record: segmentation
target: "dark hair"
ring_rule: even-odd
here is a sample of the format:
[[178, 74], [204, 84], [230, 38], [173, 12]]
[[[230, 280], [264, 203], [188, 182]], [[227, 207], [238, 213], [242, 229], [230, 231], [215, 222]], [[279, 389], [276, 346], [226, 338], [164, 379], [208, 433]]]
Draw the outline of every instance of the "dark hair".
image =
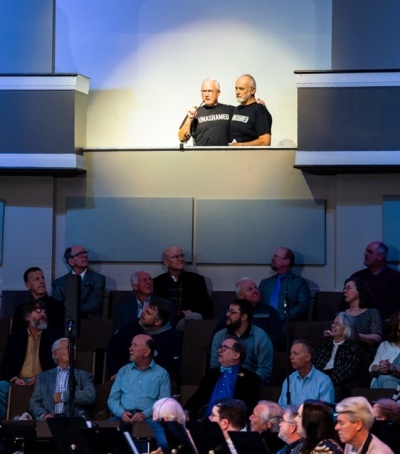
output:
[[46, 309], [46, 305], [42, 300], [38, 299], [34, 300], [30, 300], [23, 304], [21, 313], [22, 315], [23, 321], [25, 322], [27, 317], [37, 308]]
[[390, 317], [388, 323], [388, 334], [387, 338], [389, 342], [398, 342], [400, 337], [399, 331], [400, 311], [400, 310], [396, 310]]
[[232, 427], [239, 430], [243, 429], [246, 425], [246, 419], [247, 409], [246, 405], [242, 400], [236, 399], [230, 399], [226, 398], [224, 399], [220, 399], [215, 402], [215, 404], [218, 408], [219, 412], [219, 417], [222, 419], [227, 419]]
[[68, 261], [72, 256], [72, 249], [73, 248], [69, 247], [65, 250], [64, 254], [64, 258], [67, 264], [69, 264]]
[[156, 349], [156, 343], [153, 338], [149, 337], [146, 341], [146, 345], [150, 350], [150, 354], [152, 358], [154, 357], [154, 353]]
[[372, 307], [373, 298], [371, 290], [369, 286], [364, 280], [355, 277], [351, 277], [347, 279], [346, 278], [344, 285], [345, 285], [349, 282], [354, 282], [357, 290], [359, 294], [359, 308], [367, 308]]
[[239, 353], [240, 357], [240, 362], [243, 363], [246, 358], [247, 353], [245, 344], [241, 341], [242, 340], [229, 335], [225, 337], [225, 340], [230, 339], [234, 339], [235, 342], [232, 345], [232, 349], [237, 353]]
[[153, 309], [157, 311], [157, 319], [162, 321], [162, 326], [166, 325], [169, 321], [171, 316], [171, 309], [170, 305], [167, 301], [158, 299], [153, 299], [148, 302], [148, 306]]
[[246, 299], [235, 299], [229, 304], [239, 306], [239, 308], [241, 315], [247, 314], [248, 318], [248, 322], [251, 324], [253, 320], [253, 311], [254, 313], [253, 305]]
[[30, 273], [34, 272], [39, 271], [43, 273], [43, 271], [38, 267], [30, 267], [24, 272], [23, 277], [24, 283], [28, 282], [29, 276]]
[[295, 345], [300, 344], [304, 345], [304, 346], [308, 353], [311, 357], [311, 362], [313, 362], [315, 355], [315, 350], [314, 346], [309, 340], [303, 339], [298, 339], [293, 341], [292, 346]]
[[290, 261], [290, 265], [293, 266], [295, 260], [295, 256], [293, 251], [292, 250], [288, 248], [283, 248], [286, 249], [286, 253], [283, 255], [285, 256], [284, 258], [289, 260]]
[[337, 440], [337, 435], [334, 429], [334, 421], [333, 414], [327, 403], [316, 400], [306, 400], [303, 405], [302, 420], [302, 425], [306, 435], [305, 438], [305, 442], [301, 451], [301, 454], [308, 454], [314, 450], [318, 443], [325, 439], [330, 439]]

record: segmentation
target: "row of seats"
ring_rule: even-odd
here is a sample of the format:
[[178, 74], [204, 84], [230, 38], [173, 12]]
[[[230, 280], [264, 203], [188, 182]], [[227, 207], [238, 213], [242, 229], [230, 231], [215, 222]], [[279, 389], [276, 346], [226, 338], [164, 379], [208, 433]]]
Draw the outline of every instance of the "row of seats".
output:
[[[312, 301], [309, 311], [308, 320], [332, 320], [340, 309], [343, 300], [342, 296], [342, 292], [332, 292], [322, 291], [316, 293], [315, 297]], [[0, 319], [9, 319], [13, 317], [15, 307], [29, 299], [29, 292], [22, 290], [2, 290], [0, 310]], [[109, 292], [104, 311], [104, 318], [113, 319], [115, 311], [115, 307], [122, 302], [132, 298], [132, 290], [114, 290]], [[213, 318], [217, 319], [225, 309], [236, 297], [235, 291], [213, 291], [211, 297], [213, 304]]]

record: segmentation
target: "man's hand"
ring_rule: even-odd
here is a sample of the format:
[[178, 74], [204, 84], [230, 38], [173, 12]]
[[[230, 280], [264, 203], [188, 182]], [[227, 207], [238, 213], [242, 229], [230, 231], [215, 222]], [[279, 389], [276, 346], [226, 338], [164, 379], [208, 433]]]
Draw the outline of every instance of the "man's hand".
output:
[[124, 411], [121, 416], [122, 421], [126, 424], [132, 424], [133, 413], [132, 415], [132, 413], [128, 411]]
[[193, 120], [193, 119], [197, 112], [198, 108], [197, 106], [194, 106], [190, 108], [187, 113], [188, 117], [188, 119]]
[[55, 404], [57, 404], [61, 402], [62, 393], [60, 392], [58, 392], [53, 394], [53, 400]]
[[139, 413], [135, 413], [132, 418], [132, 422], [135, 421], [144, 421], [146, 418], [144, 413], [142, 412], [137, 412]]
[[192, 315], [193, 312], [190, 310], [182, 310], [182, 313], [184, 316], [186, 318]]

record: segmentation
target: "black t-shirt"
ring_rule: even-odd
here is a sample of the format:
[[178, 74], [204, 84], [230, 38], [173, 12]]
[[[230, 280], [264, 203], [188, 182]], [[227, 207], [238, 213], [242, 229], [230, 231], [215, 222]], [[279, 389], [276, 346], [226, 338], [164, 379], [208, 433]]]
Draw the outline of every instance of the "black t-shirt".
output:
[[229, 143], [236, 139], [236, 142], [245, 142], [257, 139], [259, 136], [266, 134], [271, 134], [272, 117], [266, 107], [255, 102], [248, 105], [238, 105], [234, 110], [230, 128]]
[[200, 107], [191, 125], [191, 134], [193, 137], [194, 145], [199, 146], [227, 146], [228, 144], [230, 121], [233, 113], [234, 107], [229, 105], [218, 104], [215, 106], [210, 107], [204, 106]]

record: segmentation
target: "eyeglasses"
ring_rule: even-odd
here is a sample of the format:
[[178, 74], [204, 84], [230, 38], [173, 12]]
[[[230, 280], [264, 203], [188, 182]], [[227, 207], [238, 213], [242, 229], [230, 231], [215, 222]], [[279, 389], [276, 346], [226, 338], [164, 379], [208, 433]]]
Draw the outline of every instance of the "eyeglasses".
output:
[[297, 424], [293, 421], [287, 421], [283, 418], [282, 417], [280, 422], [283, 422], [289, 424]]
[[279, 256], [275, 254], [274, 253], [273, 258], [280, 258], [278, 259], [286, 260], [286, 257]]
[[232, 310], [230, 309], [229, 308], [226, 312], [226, 314], [237, 315], [237, 314], [241, 315], [241, 312]]
[[75, 258], [76, 257], [81, 258], [86, 255], [87, 256], [88, 256], [90, 251], [88, 250], [85, 250], [81, 251], [77, 253], [76, 254], [71, 256], [71, 258]]
[[46, 309], [42, 308], [36, 308], [32, 311], [37, 313], [39, 314], [46, 313]]
[[201, 90], [201, 94], [214, 94], [215, 90]]
[[228, 349], [233, 351], [235, 352], [237, 351], [233, 348], [223, 344], [218, 347], [218, 350], [221, 349], [223, 350], [221, 351], [226, 351]]
[[169, 256], [168, 259], [176, 260], [180, 258], [184, 258], [186, 256], [183, 253], [182, 254], [178, 254], [173, 256]]

